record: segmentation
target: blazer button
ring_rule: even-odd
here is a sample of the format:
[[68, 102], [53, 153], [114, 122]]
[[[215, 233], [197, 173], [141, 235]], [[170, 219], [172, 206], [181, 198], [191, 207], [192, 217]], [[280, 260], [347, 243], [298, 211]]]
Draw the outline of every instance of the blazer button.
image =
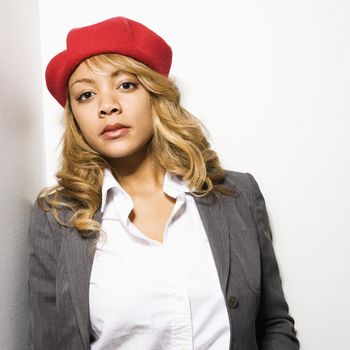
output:
[[236, 296], [232, 295], [230, 297], [229, 295], [228, 302], [228, 306], [233, 309], [237, 308], [238, 304], [238, 301]]

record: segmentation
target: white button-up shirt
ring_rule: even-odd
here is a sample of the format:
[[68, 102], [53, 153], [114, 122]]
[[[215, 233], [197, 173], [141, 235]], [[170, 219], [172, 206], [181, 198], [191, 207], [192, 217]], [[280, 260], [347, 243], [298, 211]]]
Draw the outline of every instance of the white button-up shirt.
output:
[[103, 213], [102, 226], [105, 234], [100, 237], [94, 259], [90, 282], [90, 309], [91, 325], [97, 339], [91, 346], [92, 350], [110, 350], [114, 349], [131, 350], [222, 350], [229, 349], [229, 340], [230, 336], [228, 315], [209, 243], [193, 197], [189, 193], [187, 185], [178, 177], [166, 172], [164, 180], [163, 191], [177, 200], [165, 228], [162, 243], [146, 236], [128, 219], [134, 205], [130, 196], [115, 179], [110, 171], [106, 170], [102, 190], [102, 204], [101, 209]]

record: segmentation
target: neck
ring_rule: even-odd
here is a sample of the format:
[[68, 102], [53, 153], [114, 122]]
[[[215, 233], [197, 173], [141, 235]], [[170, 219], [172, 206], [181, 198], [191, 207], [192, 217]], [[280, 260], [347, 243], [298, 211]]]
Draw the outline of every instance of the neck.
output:
[[140, 150], [131, 156], [120, 158], [110, 159], [109, 162], [116, 175], [118, 181], [125, 190], [130, 193], [142, 191], [153, 191], [163, 187], [164, 177], [165, 172], [156, 166], [154, 159], [144, 151]]

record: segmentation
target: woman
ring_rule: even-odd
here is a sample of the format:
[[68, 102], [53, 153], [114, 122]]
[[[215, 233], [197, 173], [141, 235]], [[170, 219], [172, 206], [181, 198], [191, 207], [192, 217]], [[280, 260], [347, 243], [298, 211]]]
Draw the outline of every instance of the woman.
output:
[[31, 343], [33, 349], [133, 349], [231, 349], [240, 350], [267, 349], [271, 350], [298, 349], [299, 345], [283, 293], [277, 264], [272, 246], [269, 225], [263, 197], [252, 174], [222, 170], [216, 154], [210, 147], [200, 122], [180, 105], [180, 95], [174, 83], [168, 78], [172, 57], [171, 49], [162, 38], [141, 24], [123, 17], [117, 17], [92, 25], [70, 31], [67, 38], [67, 49], [54, 57], [46, 69], [46, 80], [49, 91], [65, 109], [65, 128], [60, 168], [57, 174], [58, 185], [39, 194], [32, 218], [29, 237], [30, 249], [29, 280], [31, 307]]

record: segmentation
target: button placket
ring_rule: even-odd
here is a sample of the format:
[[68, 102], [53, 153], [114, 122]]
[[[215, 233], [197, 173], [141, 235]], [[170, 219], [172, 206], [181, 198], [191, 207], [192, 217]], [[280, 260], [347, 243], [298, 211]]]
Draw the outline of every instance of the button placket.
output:
[[170, 247], [164, 247], [164, 254], [166, 255], [167, 269], [168, 274], [171, 276], [170, 298], [171, 312], [171, 331], [174, 344], [174, 349], [192, 349], [193, 345], [192, 320], [190, 302], [183, 268], [180, 266], [176, 255], [174, 255]]

